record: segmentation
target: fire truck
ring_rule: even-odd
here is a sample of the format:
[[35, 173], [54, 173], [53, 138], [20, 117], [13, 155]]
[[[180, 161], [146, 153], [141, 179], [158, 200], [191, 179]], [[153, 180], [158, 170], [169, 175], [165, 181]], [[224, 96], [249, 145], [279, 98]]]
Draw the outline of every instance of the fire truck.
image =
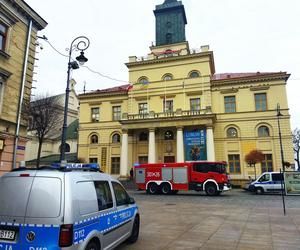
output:
[[143, 164], [135, 164], [135, 179], [139, 190], [145, 190], [150, 194], [175, 194], [181, 190], [186, 190], [205, 191], [207, 195], [212, 196], [218, 195], [225, 191], [230, 190], [229, 176], [226, 173], [226, 162], [215, 162], [200, 161], [196, 162], [176, 163], [165, 163]]

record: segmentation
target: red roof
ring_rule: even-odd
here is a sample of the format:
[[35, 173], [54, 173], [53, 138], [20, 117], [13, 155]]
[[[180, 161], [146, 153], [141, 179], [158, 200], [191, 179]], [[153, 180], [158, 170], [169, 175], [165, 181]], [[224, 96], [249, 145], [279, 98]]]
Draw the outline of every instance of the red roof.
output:
[[112, 93], [116, 92], [121, 93], [119, 92], [127, 93], [132, 87], [132, 85], [130, 84], [124, 84], [126, 85], [122, 85], [110, 88], [98, 90], [90, 92], [87, 94], [91, 94], [108, 93]]
[[247, 73], [226, 73], [214, 74], [211, 79], [212, 80], [222, 80], [238, 78], [250, 77], [259, 76], [266, 76], [281, 73], [285, 73], [283, 72], [249, 72]]

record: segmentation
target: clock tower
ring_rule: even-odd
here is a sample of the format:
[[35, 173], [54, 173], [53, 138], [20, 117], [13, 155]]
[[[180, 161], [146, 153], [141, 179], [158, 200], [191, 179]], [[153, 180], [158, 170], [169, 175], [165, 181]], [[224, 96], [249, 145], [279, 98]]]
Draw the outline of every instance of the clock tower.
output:
[[155, 11], [154, 9], [154, 13], [156, 20], [156, 46], [185, 42], [186, 41], [185, 30], [185, 26], [187, 22], [184, 6], [181, 1], [173, 0], [165, 0], [163, 4], [157, 5]]

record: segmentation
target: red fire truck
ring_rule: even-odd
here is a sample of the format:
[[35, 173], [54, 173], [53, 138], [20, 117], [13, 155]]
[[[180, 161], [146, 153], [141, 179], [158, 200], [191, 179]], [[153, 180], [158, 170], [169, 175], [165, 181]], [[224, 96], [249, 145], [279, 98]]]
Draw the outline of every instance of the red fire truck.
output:
[[156, 194], [160, 193], [165, 194], [175, 194], [181, 190], [185, 190], [205, 191], [207, 195], [212, 196], [218, 195], [222, 192], [230, 189], [229, 178], [226, 173], [226, 162], [213, 162], [200, 161], [196, 162], [176, 163], [135, 164], [135, 177], [137, 185], [140, 190], [145, 190], [150, 194]]

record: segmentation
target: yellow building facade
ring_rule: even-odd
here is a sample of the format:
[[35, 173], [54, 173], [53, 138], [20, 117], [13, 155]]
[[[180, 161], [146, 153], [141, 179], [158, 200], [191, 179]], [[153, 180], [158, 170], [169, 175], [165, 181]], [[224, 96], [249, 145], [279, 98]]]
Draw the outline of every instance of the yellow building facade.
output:
[[[286, 91], [286, 83], [289, 76], [286, 72], [252, 73], [234, 73], [216, 74], [213, 53], [207, 45], [196, 49], [191, 49], [182, 32], [175, 24], [178, 22], [185, 26], [185, 11], [180, 1], [166, 1], [161, 5], [156, 6], [155, 12], [158, 45], [150, 47], [150, 53], [144, 57], [130, 56], [127, 65], [129, 72], [129, 84], [113, 88], [96, 91], [79, 96], [80, 106], [78, 157], [87, 162], [98, 162], [104, 171], [119, 177], [128, 177], [130, 170], [135, 163], [180, 162], [195, 160], [218, 161], [228, 161], [228, 171], [234, 181], [238, 183], [254, 176], [254, 169], [244, 161], [245, 155], [254, 149], [261, 150], [265, 156], [265, 162], [256, 166], [258, 174], [265, 171], [279, 170], [281, 163], [276, 108], [279, 103], [283, 115], [280, 119], [285, 161], [293, 162], [293, 150]], [[183, 22], [172, 17], [173, 11], [183, 18]], [[166, 22], [167, 30], [161, 28], [162, 22]], [[179, 38], [174, 35], [175, 31], [179, 32]], [[174, 31], [171, 27], [177, 27]]]
[[14, 158], [18, 167], [20, 161], [24, 160], [25, 148], [27, 137], [27, 117], [23, 115], [19, 116], [20, 111], [23, 111], [24, 105], [29, 104], [32, 85], [32, 80], [34, 69], [36, 42], [36, 36], [38, 31], [46, 27], [47, 23], [23, 0], [18, 0], [14, 1], [8, 0], [4, 0], [0, 2], [0, 175], [12, 169]]

